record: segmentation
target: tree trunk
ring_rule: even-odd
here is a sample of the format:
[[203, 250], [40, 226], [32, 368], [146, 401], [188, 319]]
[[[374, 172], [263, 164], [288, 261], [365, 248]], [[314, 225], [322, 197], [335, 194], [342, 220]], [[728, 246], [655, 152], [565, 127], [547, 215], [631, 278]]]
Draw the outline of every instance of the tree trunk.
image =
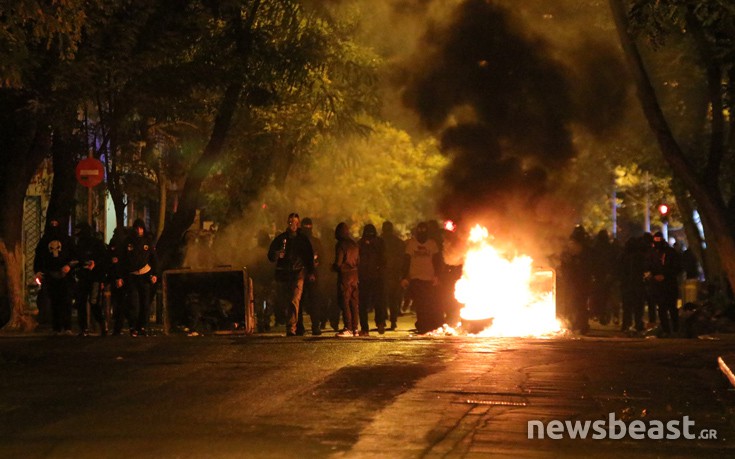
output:
[[10, 331], [19, 331], [30, 332], [36, 328], [37, 322], [34, 316], [28, 313], [26, 306], [25, 295], [25, 291], [22, 278], [23, 266], [22, 244], [18, 241], [11, 247], [7, 247], [4, 241], [0, 240], [0, 255], [6, 262], [8, 299], [11, 306], [11, 314], [9, 322], [2, 328], [3, 332]]
[[59, 127], [54, 133], [52, 148], [53, 176], [51, 195], [46, 216], [46, 223], [53, 217], [59, 218], [60, 225], [64, 228], [67, 228], [70, 216], [73, 206], [76, 186], [75, 173], [75, 158], [76, 154], [74, 150], [75, 145], [67, 133], [62, 131]]
[[49, 149], [51, 136], [43, 115], [30, 110], [32, 97], [19, 91], [0, 89], [0, 165], [0, 242], [0, 253], [6, 264], [6, 277], [0, 281], [5, 282], [10, 298], [11, 313], [10, 320], [2, 330], [13, 330], [26, 329], [33, 324], [26, 315], [26, 308], [22, 278], [23, 269], [22, 250], [22, 230], [24, 198], [30, 181]]
[[171, 219], [165, 227], [157, 244], [157, 250], [162, 267], [166, 269], [179, 265], [183, 256], [182, 250], [183, 236], [194, 220], [199, 203], [200, 192], [201, 186], [215, 163], [221, 156], [223, 152], [224, 143], [236, 109], [239, 103], [243, 83], [239, 80], [230, 84], [222, 99], [210, 138], [200, 158], [193, 166], [188, 175], [180, 196], [177, 209], [173, 214]]
[[695, 256], [703, 270], [706, 278], [711, 272], [708, 265], [705, 263], [702, 243], [703, 242], [693, 218], [693, 214], [695, 209], [686, 191], [678, 180], [672, 180], [672, 190], [675, 196], [678, 207], [682, 216], [683, 224], [688, 243], [688, 248]]
[[735, 241], [728, 225], [727, 210], [721, 195], [714, 195], [708, 184], [698, 177], [696, 170], [686, 157], [672, 134], [658, 101], [641, 56], [635, 43], [628, 30], [628, 21], [623, 0], [610, 0], [610, 5], [627, 62], [637, 88], [638, 97], [650, 127], [655, 135], [664, 158], [668, 162], [675, 174], [687, 188], [698, 205], [700, 213], [709, 223], [710, 232], [706, 236], [708, 242], [714, 243], [723, 269], [729, 282], [731, 291], [735, 286]]

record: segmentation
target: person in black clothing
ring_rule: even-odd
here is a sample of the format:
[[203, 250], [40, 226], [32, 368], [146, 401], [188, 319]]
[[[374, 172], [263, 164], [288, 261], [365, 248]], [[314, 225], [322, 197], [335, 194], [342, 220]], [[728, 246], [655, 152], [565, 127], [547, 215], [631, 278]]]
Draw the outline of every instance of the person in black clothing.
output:
[[109, 265], [107, 275], [107, 281], [110, 286], [112, 308], [113, 330], [113, 335], [120, 335], [126, 319], [132, 334], [134, 334], [136, 317], [134, 315], [135, 311], [132, 311], [126, 297], [126, 288], [122, 284], [118, 284], [117, 280], [125, 278], [125, 273], [121, 261], [124, 255], [124, 244], [128, 237], [124, 227], [116, 227], [111, 238], [108, 246], [109, 260]]
[[269, 261], [276, 263], [275, 276], [277, 285], [276, 300], [276, 307], [285, 309], [287, 320], [286, 327], [286, 336], [304, 335], [304, 331], [302, 319], [301, 302], [305, 281], [314, 281], [314, 253], [308, 238], [300, 230], [300, 219], [297, 213], [291, 213], [288, 218], [288, 227], [286, 231], [276, 236], [269, 247], [268, 256]]
[[323, 255], [323, 247], [320, 239], [313, 235], [313, 222], [309, 217], [303, 219], [301, 227], [301, 231], [308, 239], [312, 247], [313, 253], [314, 276], [313, 281], [305, 283], [302, 300], [303, 308], [311, 317], [312, 335], [321, 335], [322, 324], [325, 319], [324, 308], [324, 299], [320, 287], [320, 262]]
[[368, 223], [363, 229], [362, 238], [358, 241], [360, 259], [358, 268], [359, 276], [359, 296], [360, 336], [369, 336], [369, 323], [368, 314], [370, 310], [374, 310], [377, 329], [379, 334], [385, 334], [386, 316], [386, 307], [383, 296], [383, 272], [385, 265], [385, 249], [383, 241], [377, 234], [376, 226]]
[[[647, 311], [648, 321], [646, 328], [652, 329], [656, 325], [658, 316], [655, 303], [652, 292], [652, 287], [650, 282], [645, 282], [645, 302], [647, 306]], [[643, 234], [643, 242], [646, 259], [647, 261], [651, 256], [651, 254], [654, 250], [654, 240], [653, 236], [649, 231]]]
[[47, 291], [51, 306], [53, 331], [59, 334], [71, 335], [71, 315], [73, 284], [74, 280], [71, 270], [77, 263], [73, 241], [61, 227], [59, 217], [55, 216], [50, 218], [45, 231], [35, 250], [34, 267], [37, 279], [42, 280], [42, 286]]
[[581, 226], [576, 226], [569, 239], [568, 244], [561, 256], [561, 263], [559, 273], [559, 290], [561, 315], [568, 319], [573, 330], [577, 330], [582, 334], [586, 334], [589, 330], [589, 317], [588, 302], [592, 279], [590, 269], [589, 240], [586, 230]]
[[80, 336], [89, 336], [87, 309], [87, 302], [89, 302], [90, 310], [94, 319], [99, 324], [101, 337], [107, 335], [107, 325], [101, 297], [101, 292], [104, 288], [105, 279], [108, 268], [108, 250], [104, 243], [95, 237], [89, 224], [81, 223], [77, 225], [75, 234], [76, 238], [76, 247], [79, 264], [79, 268], [76, 272], [77, 283], [76, 300]]
[[158, 266], [156, 253], [152, 238], [146, 229], [144, 222], [140, 219], [136, 219], [132, 228], [132, 232], [123, 244], [121, 265], [124, 279], [117, 279], [118, 286], [125, 285], [131, 314], [137, 311], [137, 317], [135, 329], [131, 329], [131, 336], [145, 336], [149, 318], [152, 293], [152, 288], [158, 280]]
[[590, 287], [589, 308], [592, 315], [596, 317], [600, 324], [607, 325], [611, 319], [617, 319], [619, 311], [612, 306], [613, 302], [611, 298], [615, 281], [615, 274], [618, 270], [617, 264], [619, 257], [617, 248], [611, 240], [607, 231], [603, 229], [598, 232], [590, 248], [590, 266], [592, 277], [592, 282]]
[[383, 271], [383, 283], [385, 295], [385, 304], [390, 316], [390, 330], [395, 330], [397, 327], [397, 321], [400, 313], [400, 309], [403, 298], [403, 290], [400, 285], [402, 279], [405, 250], [405, 244], [403, 240], [395, 234], [393, 222], [385, 221], [382, 226], [381, 238], [383, 239], [385, 250], [385, 268]]
[[641, 237], [632, 237], [626, 242], [619, 267], [620, 289], [621, 293], [623, 318], [622, 319], [621, 331], [627, 332], [633, 324], [638, 333], [644, 331], [643, 312], [646, 293], [645, 288], [644, 274], [646, 267], [646, 256], [645, 243]]
[[647, 274], [651, 287], [652, 298], [658, 309], [662, 337], [667, 337], [678, 330], [678, 313], [677, 304], [679, 291], [678, 282], [678, 277], [682, 269], [679, 254], [664, 240], [661, 232], [656, 232], [654, 236], [654, 249], [648, 256]]
[[460, 314], [462, 306], [456, 299], [454, 293], [455, 286], [461, 277], [463, 268], [462, 259], [456, 256], [457, 246], [463, 245], [458, 239], [458, 234], [451, 230], [445, 230], [442, 243], [443, 250], [441, 268], [439, 279], [439, 296], [443, 311], [444, 323], [453, 326], [457, 325], [461, 321]]
[[358, 245], [350, 236], [349, 226], [344, 222], [340, 222], [335, 230], [335, 237], [337, 241], [335, 248], [335, 258], [332, 268], [338, 275], [338, 301], [343, 314], [344, 329], [336, 336], [349, 337], [358, 335], [357, 323], [359, 314], [359, 279], [358, 270], [360, 259], [360, 253]]

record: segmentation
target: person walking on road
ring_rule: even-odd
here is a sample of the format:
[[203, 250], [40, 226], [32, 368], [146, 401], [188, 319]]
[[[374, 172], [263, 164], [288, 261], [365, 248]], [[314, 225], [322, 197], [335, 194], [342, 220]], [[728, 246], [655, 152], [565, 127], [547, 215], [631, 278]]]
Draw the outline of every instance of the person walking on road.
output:
[[665, 241], [661, 232], [656, 232], [654, 236], [654, 248], [648, 259], [648, 276], [651, 287], [652, 298], [658, 309], [662, 337], [668, 337], [678, 331], [678, 313], [677, 304], [679, 292], [678, 277], [682, 270], [681, 263], [678, 253]]
[[429, 238], [427, 222], [422, 222], [417, 225], [415, 236], [406, 243], [404, 277], [401, 285], [408, 290], [408, 295], [413, 299], [413, 306], [416, 313], [416, 329], [419, 334], [423, 334], [443, 326], [443, 315], [436, 301], [436, 291], [438, 284], [438, 277], [441, 267], [441, 254], [436, 241]]
[[275, 277], [277, 285], [276, 290], [276, 307], [286, 311], [286, 336], [304, 335], [304, 330], [301, 306], [304, 282], [314, 280], [314, 253], [308, 238], [300, 230], [300, 219], [298, 214], [292, 212], [288, 217], [288, 225], [286, 231], [277, 235], [270, 245], [267, 259], [276, 264]]
[[308, 217], [303, 219], [301, 227], [302, 232], [308, 239], [312, 247], [314, 271], [313, 280], [305, 283], [302, 300], [303, 310], [309, 314], [311, 321], [312, 335], [321, 335], [321, 330], [325, 315], [324, 299], [321, 293], [320, 285], [321, 281], [320, 272], [320, 263], [323, 256], [323, 247], [320, 239], [313, 235], [313, 220]]
[[388, 312], [390, 316], [390, 330], [395, 330], [397, 327], [397, 323], [403, 298], [403, 292], [401, 287], [401, 283], [405, 251], [405, 242], [395, 234], [393, 222], [385, 221], [382, 226], [381, 238], [383, 239], [385, 250], [385, 266], [383, 273], [384, 301]]
[[382, 239], [377, 235], [377, 231], [374, 225], [368, 223], [363, 230], [362, 237], [358, 242], [360, 258], [359, 268], [360, 312], [360, 336], [369, 336], [369, 323], [368, 314], [372, 309], [375, 314], [375, 322], [379, 334], [384, 334], [386, 322], [386, 308], [383, 296], [383, 272], [385, 264], [385, 248]]
[[52, 216], [49, 221], [44, 233], [35, 250], [34, 267], [37, 281], [42, 285], [49, 297], [52, 314], [52, 321], [53, 331], [57, 334], [72, 335], [71, 326], [71, 312], [74, 277], [71, 273], [72, 269], [77, 263], [73, 241], [61, 226], [61, 218], [57, 216]]
[[340, 222], [335, 229], [335, 237], [337, 241], [335, 248], [335, 258], [332, 267], [338, 275], [338, 301], [343, 314], [344, 328], [337, 336], [344, 337], [358, 336], [359, 300], [359, 278], [358, 271], [360, 259], [359, 247], [351, 237], [349, 227], [345, 222]]
[[91, 226], [86, 223], [78, 223], [76, 230], [76, 246], [79, 264], [79, 268], [76, 272], [77, 284], [76, 305], [80, 332], [80, 336], [89, 336], [88, 324], [87, 304], [89, 304], [91, 315], [98, 324], [101, 336], [107, 336], [107, 323], [101, 294], [104, 287], [109, 264], [108, 250], [105, 244], [94, 236]]
[[158, 279], [158, 263], [153, 238], [147, 230], [145, 224], [142, 219], [136, 219], [133, 224], [131, 233], [122, 246], [121, 272], [125, 274], [123, 278], [116, 279], [116, 283], [118, 287], [126, 286], [126, 291], [128, 306], [132, 314], [138, 314], [134, 329], [131, 329], [131, 336], [145, 336], [147, 332], [150, 313], [150, 306], [152, 298], [152, 290]]

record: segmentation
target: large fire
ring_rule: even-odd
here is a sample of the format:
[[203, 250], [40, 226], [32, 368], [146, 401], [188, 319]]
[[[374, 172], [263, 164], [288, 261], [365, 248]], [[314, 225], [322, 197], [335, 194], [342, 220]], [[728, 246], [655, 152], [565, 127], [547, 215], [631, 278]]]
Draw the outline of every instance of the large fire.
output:
[[490, 244], [491, 238], [486, 228], [477, 225], [471, 230], [461, 279], [455, 284], [455, 297], [463, 306], [460, 315], [464, 324], [477, 323], [486, 323], [488, 327], [476, 334], [483, 336], [512, 337], [546, 336], [562, 332], [562, 327], [556, 316], [555, 303], [554, 272], [550, 270], [538, 270], [533, 268], [533, 260], [527, 256], [509, 257], [499, 251]]

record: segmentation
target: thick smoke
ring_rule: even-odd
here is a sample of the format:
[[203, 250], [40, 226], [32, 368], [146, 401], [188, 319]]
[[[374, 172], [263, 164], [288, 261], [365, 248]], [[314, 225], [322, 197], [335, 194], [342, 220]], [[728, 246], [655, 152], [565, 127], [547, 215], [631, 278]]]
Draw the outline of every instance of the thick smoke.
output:
[[[313, 6], [324, 10], [339, 9], [342, 18], [353, 9], [360, 10], [362, 41], [373, 47], [388, 63], [384, 76], [383, 99], [387, 119], [417, 137], [428, 134], [440, 139], [443, 153], [451, 160], [442, 177], [441, 195], [436, 199], [439, 213], [458, 222], [463, 229], [476, 222], [487, 225], [498, 241], [537, 257], [551, 251], [533, 240], [555, 244], [568, 235], [577, 219], [576, 211], [585, 197], [569, 193], [563, 185], [578, 150], [596, 151], [597, 147], [587, 139], [605, 138], [623, 116], [628, 95], [628, 80], [605, 3], [574, 0], [372, 0], [312, 0]], [[254, 234], [244, 235], [232, 234], [235, 242], [254, 241]], [[227, 258], [233, 258], [234, 249], [227, 252]], [[247, 218], [245, 226], [252, 226], [252, 220]]]
[[542, 38], [532, 35], [521, 20], [498, 4], [480, 0], [467, 0], [458, 4], [451, 15], [429, 24], [414, 53], [401, 72], [403, 103], [417, 114], [422, 125], [441, 140], [442, 150], [452, 160], [444, 175], [444, 191], [438, 203], [440, 212], [447, 217], [459, 220], [478, 220], [493, 226], [490, 231], [507, 239], [515, 235], [543, 237], [538, 230], [552, 226], [567, 233], [574, 221], [568, 205], [554, 193], [566, 167], [575, 155], [574, 129], [584, 129], [597, 136], [604, 136], [620, 117], [627, 92], [622, 64], [616, 48], [591, 39], [568, 45], [563, 52]]

